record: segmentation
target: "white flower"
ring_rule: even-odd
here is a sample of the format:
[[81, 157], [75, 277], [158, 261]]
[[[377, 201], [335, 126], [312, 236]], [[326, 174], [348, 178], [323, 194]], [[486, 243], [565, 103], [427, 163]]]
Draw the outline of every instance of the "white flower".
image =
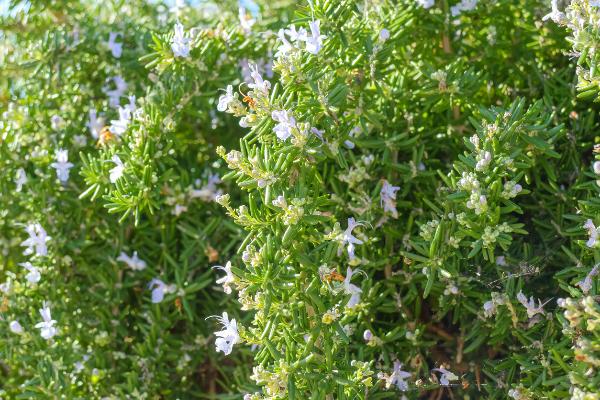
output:
[[113, 155], [112, 157], [112, 161], [115, 165], [116, 166], [109, 171], [110, 175], [109, 179], [111, 183], [115, 183], [118, 179], [122, 177], [125, 167], [123, 163], [120, 159], [118, 155]]
[[58, 179], [63, 183], [67, 182], [69, 178], [69, 174], [70, 170], [74, 165], [68, 161], [68, 151], [64, 149], [59, 149], [56, 153], [55, 159], [56, 161], [49, 166], [55, 169]]
[[90, 357], [89, 355], [84, 355], [82, 360], [81, 361], [77, 361], [74, 365], [74, 369], [75, 373], [80, 373], [85, 367], [84, 363], [88, 361]]
[[416, 0], [417, 4], [426, 9], [428, 9], [434, 6], [435, 4], [435, 0]]
[[310, 132], [314, 134], [316, 136], [322, 141], [324, 142], [323, 134], [326, 132], [324, 130], [320, 130], [315, 127], [311, 127]]
[[381, 30], [379, 34], [379, 42], [383, 43], [383, 42], [387, 41], [390, 37], [390, 31], [385, 28]]
[[227, 312], [223, 312], [222, 317], [216, 317], [221, 324], [223, 328], [223, 330], [216, 332], [215, 335], [217, 338], [215, 342], [217, 352], [222, 352], [226, 355], [229, 355], [232, 351], [234, 344], [238, 343], [240, 339], [237, 327], [237, 323], [235, 319], [229, 320]]
[[190, 192], [190, 198], [199, 198], [206, 202], [215, 200], [217, 195], [221, 194], [223, 192], [218, 189], [216, 185], [221, 182], [220, 177], [216, 174], [211, 174], [208, 178], [208, 183], [198, 190], [192, 189]]
[[456, 16], [458, 15], [463, 11], [470, 11], [474, 9], [476, 7], [478, 0], [461, 0], [461, 2], [451, 7], [451, 12], [452, 16]]
[[17, 171], [15, 183], [16, 185], [16, 191], [19, 192], [21, 191], [23, 186], [27, 181], [27, 177], [24, 169], [20, 167]]
[[26, 262], [18, 264], [25, 268], [28, 272], [25, 277], [29, 283], [34, 284], [38, 283], [41, 279], [41, 275], [38, 268], [34, 266], [29, 262]]
[[587, 247], [591, 248], [598, 247], [599, 243], [598, 239], [600, 234], [600, 227], [596, 227], [591, 219], [587, 219], [583, 227], [588, 230], [589, 239], [586, 243]]
[[108, 43], [107, 44], [112, 54], [115, 58], [120, 58], [122, 54], [122, 46], [123, 44], [119, 42], [116, 42], [116, 40], [119, 36], [123, 36], [123, 34], [118, 32], [110, 32], [109, 37]]
[[272, 201], [272, 205], [283, 209], [287, 209], [288, 206], [285, 198], [283, 195], [279, 195], [276, 199]]
[[256, 20], [252, 17], [250, 13], [247, 13], [245, 7], [241, 6], [240, 6], [238, 10], [238, 14], [241, 28], [246, 33], [250, 33], [252, 26], [255, 24]]
[[505, 256], [497, 256], [495, 261], [496, 265], [501, 266], [506, 266], [509, 264], [507, 264]]
[[[353, 229], [357, 227], [362, 225], [361, 223], [357, 223], [353, 217], [349, 217], [348, 220], [348, 227], [344, 232], [342, 238], [342, 246], [347, 245], [348, 256], [352, 261], [355, 257], [354, 253], [356, 244], [363, 244], [363, 241], [359, 239], [352, 235]], [[341, 249], [337, 252], [339, 256], [341, 252]]]
[[363, 332], [363, 339], [368, 342], [369, 341], [374, 337], [373, 333], [368, 329]]
[[95, 109], [90, 109], [88, 113], [89, 120], [87, 124], [89, 130], [93, 138], [97, 139], [98, 138], [103, 127], [103, 119], [99, 117], [97, 117], [97, 113]]
[[152, 303], [159, 303], [163, 301], [165, 294], [174, 293], [176, 290], [176, 286], [173, 284], [169, 285], [165, 284], [162, 280], [155, 278], [151, 280], [148, 286], [149, 289], [152, 289], [151, 297], [152, 299]]
[[185, 37], [183, 25], [179, 22], [174, 25], [174, 35], [171, 42], [171, 48], [175, 57], [182, 57], [186, 58], [189, 57], [190, 49], [190, 38]]
[[285, 36], [285, 34], [286, 30], [282, 29], [280, 29], [277, 35], [279, 39], [282, 43], [278, 48], [278, 52], [274, 56], [279, 57], [282, 55], [286, 55], [294, 48], [290, 42], [289, 42]]
[[294, 42], [299, 41], [303, 42], [307, 40], [308, 34], [306, 30], [307, 29], [301, 28], [298, 30], [296, 30], [295, 25], [292, 24], [289, 29], [286, 29], [285, 32], [290, 38], [291, 41]]
[[394, 218], [398, 218], [398, 213], [396, 207], [396, 192], [401, 188], [391, 185], [387, 180], [383, 180], [383, 185], [380, 192], [381, 204], [384, 209], [384, 212], [390, 212]]
[[107, 86], [103, 89], [106, 94], [109, 98], [109, 105], [114, 108], [118, 107], [120, 103], [120, 99], [123, 95], [127, 89], [128, 85], [121, 76], [114, 76], [112, 79], [115, 84], [116, 88], [110, 91]]
[[216, 281], [216, 283], [223, 285], [224, 293], [230, 294], [232, 291], [230, 284], [234, 283], [235, 277], [231, 271], [232, 265], [230, 261], [228, 261], [225, 266], [226, 267], [220, 266], [213, 266], [212, 269], [218, 269], [224, 271], [226, 275]]
[[178, 14], [181, 10], [187, 6], [186, 1], [184, 0], [175, 0], [173, 7], [172, 6], [169, 10], [170, 12]]
[[508, 199], [516, 197], [522, 190], [522, 186], [513, 181], [507, 181], [504, 185], [504, 189], [501, 195], [505, 198]]
[[124, 107], [129, 108], [130, 111], [133, 115], [137, 109], [135, 102], [136, 104], [136, 96], [134, 95], [129, 95], [128, 98], [129, 103]]
[[486, 301], [483, 306], [484, 311], [484, 315], [487, 319], [488, 318], [495, 314], [497, 310], [496, 309], [496, 305], [494, 301], [492, 300], [488, 301]]
[[561, 21], [565, 19], [565, 14], [558, 9], [558, 0], [552, 0], [551, 2], [551, 6], [552, 10], [549, 14], [545, 15], [542, 19], [542, 21], [545, 21], [549, 19], [556, 23], [560, 23]]
[[24, 330], [20, 323], [18, 321], [14, 320], [9, 323], [9, 328], [12, 333], [17, 334], [22, 334]]
[[485, 195], [481, 195], [476, 192], [472, 192], [470, 198], [466, 204], [467, 208], [473, 209], [478, 216], [488, 210], [487, 203], [487, 199]]
[[47, 340], [55, 336], [58, 332], [54, 326], [56, 323], [56, 321], [52, 319], [50, 309], [46, 302], [43, 303], [43, 308], [38, 311], [42, 317], [43, 321], [35, 325], [35, 327], [40, 329], [40, 333], [42, 337]]
[[517, 295], [517, 299], [527, 310], [527, 314], [530, 319], [537, 314], [544, 314], [543, 305], [539, 299], [537, 307], [534, 299], [532, 295], [528, 301], [525, 295], [520, 291]]
[[432, 371], [436, 371], [441, 373], [442, 374], [440, 378], [440, 384], [444, 386], [448, 386], [450, 385], [450, 381], [458, 380], [458, 378], [456, 375], [449, 371], [444, 368], [434, 368], [436, 369], [432, 369]]
[[388, 380], [387, 386], [396, 385], [400, 391], [408, 391], [408, 383], [404, 380], [412, 376], [410, 373], [402, 370], [402, 365], [397, 359], [394, 363], [394, 367], [393, 371]]
[[586, 294], [591, 290], [593, 282], [593, 278], [598, 275], [600, 267], [600, 264], [596, 264], [583, 280], [580, 281], [576, 283], [576, 286], [579, 286], [584, 293]]
[[360, 301], [360, 297], [362, 292], [362, 289], [355, 285], [351, 283], [352, 275], [359, 271], [354, 271], [348, 266], [347, 273], [345, 279], [343, 283], [344, 287], [344, 293], [352, 295], [347, 304], [346, 307], [351, 308], [355, 307]]
[[320, 34], [320, 20], [314, 20], [309, 23], [311, 32], [311, 36], [306, 38], [306, 50], [310, 53], [314, 55], [318, 54], [321, 49], [323, 45], [323, 40], [327, 37]]
[[491, 162], [492, 158], [491, 154], [489, 151], [485, 151], [477, 156], [477, 161], [475, 169], [478, 171], [484, 171], [488, 167]]
[[285, 141], [292, 135], [292, 129], [296, 128], [296, 121], [289, 111], [285, 110], [279, 111], [273, 111], [271, 115], [273, 119], [279, 123], [274, 127], [274, 131], [280, 140]]
[[63, 118], [58, 115], [53, 115], [51, 118], [51, 126], [53, 130], [57, 130], [61, 129], [64, 123], [64, 122]]
[[269, 91], [271, 87], [269, 80], [264, 80], [258, 70], [258, 66], [255, 64], [249, 64], [249, 68], [251, 72], [250, 75], [254, 82], [255, 83], [248, 83], [248, 87], [262, 93], [266, 95]]
[[510, 389], [508, 392], [508, 396], [515, 400], [524, 400], [527, 398], [525, 397], [524, 397], [518, 389]]
[[172, 214], [176, 216], [178, 216], [187, 211], [188, 210], [187, 206], [178, 204], [175, 204], [173, 211], [172, 209]]
[[9, 294], [11, 291], [12, 287], [12, 283], [10, 279], [7, 280], [7, 281], [0, 284], [0, 292], [4, 293], [5, 294]]
[[119, 120], [111, 120], [110, 132], [117, 136], [122, 135], [126, 131], [131, 120], [131, 110], [129, 106], [121, 107], [119, 106]]
[[134, 251], [132, 257], [128, 256], [125, 252], [121, 252], [116, 261], [121, 261], [127, 264], [127, 266], [136, 271], [140, 271], [145, 269], [147, 265], [145, 261], [140, 259], [138, 255], [137, 251]]
[[220, 96], [218, 101], [217, 110], [222, 112], [227, 110], [227, 109], [229, 105], [234, 99], [233, 91], [233, 87], [232, 85], [228, 85], [226, 91], [226, 93]]
[[593, 170], [595, 174], [600, 175], [600, 161], [595, 161], [593, 164]]
[[26, 230], [29, 236], [29, 238], [22, 242], [21, 245], [27, 247], [23, 253], [25, 255], [29, 255], [35, 253], [37, 255], [43, 256], [47, 255], [47, 248], [46, 244], [51, 238], [42, 227], [39, 223], [35, 223], [27, 225]]

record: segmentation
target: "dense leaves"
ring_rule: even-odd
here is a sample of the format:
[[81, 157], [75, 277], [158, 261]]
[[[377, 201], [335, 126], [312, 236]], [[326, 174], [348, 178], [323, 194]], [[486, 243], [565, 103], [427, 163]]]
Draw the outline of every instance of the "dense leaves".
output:
[[7, 398], [147, 398], [344, 399], [428, 398], [599, 399], [600, 333], [597, 276], [600, 272], [600, 157], [596, 44], [600, 6], [596, 1], [487, 0], [265, 1], [138, 2], [11, 2], [1, 18], [2, 55], [0, 148], [2, 221], [0, 225], [0, 395]]

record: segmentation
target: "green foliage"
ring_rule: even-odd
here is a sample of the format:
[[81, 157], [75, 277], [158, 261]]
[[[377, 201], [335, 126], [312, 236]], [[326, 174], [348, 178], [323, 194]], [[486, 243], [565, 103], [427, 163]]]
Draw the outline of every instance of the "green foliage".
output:
[[356, 399], [429, 398], [598, 399], [599, 315], [597, 275], [600, 269], [600, 158], [598, 127], [596, 52], [600, 7], [587, 0], [573, 0], [565, 9], [536, 0], [412, 0], [272, 2], [228, 1], [173, 4], [139, 1], [12, 2], [0, 20], [2, 45], [0, 152], [0, 215], [0, 395], [4, 398], [132, 398]]

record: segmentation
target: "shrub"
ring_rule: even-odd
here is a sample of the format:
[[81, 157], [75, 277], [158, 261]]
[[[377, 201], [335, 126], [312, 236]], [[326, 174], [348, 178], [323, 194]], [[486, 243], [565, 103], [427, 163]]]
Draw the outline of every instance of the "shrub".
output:
[[474, 0], [412, 0], [273, 2], [233, 1], [163, 4], [138, 0], [130, 2], [12, 2], [3, 16], [2, 134], [0, 144], [2, 202], [0, 316], [4, 336], [0, 343], [0, 393], [6, 398], [144, 398], [345, 399], [428, 398], [599, 399], [600, 311], [596, 278], [600, 270], [600, 165], [596, 45], [600, 4], [594, 1]]

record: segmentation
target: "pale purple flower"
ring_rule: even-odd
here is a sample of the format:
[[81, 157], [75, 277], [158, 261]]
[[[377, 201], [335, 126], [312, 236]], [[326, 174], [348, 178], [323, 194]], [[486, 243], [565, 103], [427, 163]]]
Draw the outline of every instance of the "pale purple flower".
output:
[[223, 312], [222, 317], [216, 317], [221, 324], [223, 328], [222, 330], [215, 333], [215, 335], [217, 338], [215, 342], [217, 352], [222, 352], [226, 355], [229, 355], [232, 351], [233, 345], [239, 342], [240, 338], [237, 326], [237, 323], [235, 319], [229, 320], [227, 312]]
[[381, 206], [384, 208], [384, 212], [390, 212], [394, 218], [398, 218], [398, 212], [396, 208], [396, 192], [401, 188], [396, 186], [391, 185], [387, 180], [384, 180], [382, 188], [380, 192]]
[[16, 186], [16, 192], [20, 192], [22, 189], [23, 185], [27, 182], [27, 178], [25, 170], [23, 168], [19, 168], [17, 171], [15, 182]]
[[21, 246], [27, 247], [23, 253], [25, 255], [30, 255], [34, 253], [37, 255], [43, 256], [47, 255], [47, 247], [46, 242], [48, 242], [51, 238], [42, 227], [38, 222], [33, 224], [29, 224], [25, 229], [29, 236], [29, 238], [22, 242]]
[[148, 286], [152, 291], [151, 295], [152, 303], [159, 303], [163, 301], [165, 294], [174, 293], [176, 289], [176, 286], [172, 284], [170, 285], [165, 284], [162, 280], [155, 278], [151, 280]]
[[240, 25], [243, 31], [247, 34], [251, 32], [252, 25], [253, 26], [256, 22], [256, 20], [246, 11], [245, 7], [241, 6], [240, 6], [238, 10], [238, 15], [240, 23]]
[[448, 386], [450, 385], [450, 381], [453, 381], [458, 380], [458, 377], [453, 373], [444, 368], [440, 367], [441, 368], [436, 368], [431, 370], [434, 371], [441, 372], [440, 383], [443, 386]]
[[118, 155], [113, 155], [111, 161], [116, 165], [108, 172], [110, 173], [110, 177], [109, 178], [111, 183], [116, 183], [116, 181], [122, 177], [125, 167]]
[[24, 331], [23, 327], [21, 325], [18, 321], [14, 320], [9, 323], [9, 328], [12, 333], [17, 334], [22, 334]]
[[119, 107], [119, 120], [111, 120], [111, 124], [110, 129], [111, 133], [117, 136], [121, 136], [124, 132], [125, 133], [131, 120], [131, 109], [127, 106], [123, 107]]
[[222, 285], [225, 293], [230, 294], [232, 290], [230, 285], [235, 282], [235, 277], [231, 271], [232, 265], [229, 260], [224, 267], [218, 265], [213, 267], [213, 269], [217, 269], [221, 270], [225, 272], [225, 276], [222, 277], [216, 280], [216, 283]]
[[119, 38], [119, 36], [123, 37], [123, 34], [119, 32], [110, 32], [109, 35], [109, 39], [107, 43], [108, 46], [111, 51], [112, 55], [116, 58], [120, 58], [122, 54], [122, 49], [123, 43], [115, 41]]
[[389, 378], [388, 386], [396, 385], [399, 390], [404, 392], [408, 390], [408, 385], [405, 380], [411, 377], [411, 373], [402, 370], [402, 365], [397, 359], [394, 363], [394, 368], [392, 373]]
[[451, 7], [451, 14], [452, 16], [456, 16], [460, 14], [461, 12], [465, 11], [469, 11], [474, 10], [478, 2], [478, 0], [461, 0], [461, 2], [460, 2], [454, 6]]
[[38, 283], [41, 279], [41, 275], [38, 268], [34, 266], [29, 262], [23, 262], [25, 263], [20, 263], [19, 265], [25, 268], [28, 272], [25, 277], [29, 283], [34, 284]]
[[184, 29], [182, 24], [178, 22], [174, 27], [174, 35], [171, 42], [171, 48], [175, 57], [181, 57], [185, 58], [189, 57], [190, 49], [190, 38], [185, 37]]
[[315, 127], [311, 127], [310, 132], [312, 133], [316, 136], [323, 142], [324, 142], [323, 134], [325, 133], [325, 130], [320, 130]]
[[233, 87], [232, 85], [228, 85], [226, 91], [226, 93], [220, 96], [218, 101], [217, 110], [222, 112], [226, 111], [229, 106], [230, 103], [234, 100]]
[[285, 32], [290, 38], [291, 41], [294, 42], [299, 41], [303, 42], [307, 40], [308, 34], [306, 30], [307, 29], [301, 28], [298, 30], [296, 30], [295, 25], [292, 24], [289, 29], [286, 29]]
[[87, 124], [89, 130], [93, 138], [97, 139], [102, 131], [103, 125], [103, 119], [97, 116], [97, 111], [93, 108], [91, 108], [88, 113], [89, 120]]
[[53, 115], [51, 118], [51, 126], [53, 130], [58, 130], [63, 127], [64, 122], [63, 118], [58, 115]]
[[254, 82], [248, 84], [248, 87], [262, 93], [266, 95], [269, 91], [271, 87], [270, 81], [263, 79], [258, 69], [257, 64], [249, 64], [250, 75]]
[[[361, 223], [357, 223], [353, 217], [349, 217], [348, 220], [348, 227], [344, 232], [342, 238], [342, 246], [347, 245], [347, 249], [349, 257], [351, 260], [355, 258], [355, 244], [363, 244], [363, 241], [353, 236], [352, 232], [357, 226], [361, 226]], [[338, 255], [342, 254], [341, 253], [341, 247], [338, 251]]]
[[593, 278], [599, 274], [600, 264], [596, 264], [592, 269], [586, 276], [584, 279], [576, 283], [576, 286], [579, 286], [584, 293], [587, 294], [591, 290], [593, 283]]
[[68, 161], [68, 151], [64, 149], [59, 149], [56, 153], [55, 159], [56, 161], [49, 165], [56, 170], [57, 178], [63, 183], [68, 182], [70, 169], [75, 165]]
[[542, 18], [542, 21], [545, 21], [549, 19], [556, 23], [560, 23], [561, 21], [565, 19], [565, 14], [559, 10], [558, 5], [558, 0], [552, 0], [551, 3], [551, 7], [552, 9], [550, 13], [546, 15]]
[[383, 43], [383, 42], [387, 41], [390, 37], [390, 31], [385, 28], [381, 30], [379, 34], [379, 42]]
[[51, 318], [51, 311], [49, 307], [45, 301], [43, 304], [43, 308], [39, 310], [39, 312], [43, 320], [42, 322], [36, 324], [35, 327], [40, 329], [40, 333], [43, 339], [48, 340], [55, 336], [58, 332], [54, 326], [57, 322]]
[[416, 0], [417, 4], [426, 9], [428, 9], [434, 6], [435, 4], [435, 0]]
[[309, 23], [311, 32], [311, 36], [307, 37], [306, 42], [306, 50], [310, 53], [315, 55], [319, 53], [323, 45], [323, 40], [327, 37], [320, 34], [320, 20], [314, 20]]
[[538, 305], [536, 306], [535, 300], [532, 295], [528, 301], [525, 295], [520, 291], [517, 295], [517, 300], [526, 308], [528, 317], [531, 318], [538, 314], [544, 314], [543, 306], [544, 306], [538, 298]]
[[127, 266], [136, 271], [144, 270], [147, 266], [146, 262], [138, 257], [137, 251], [134, 251], [132, 257], [128, 256], [125, 252], [121, 252], [117, 260], [123, 262], [128, 265]]
[[217, 195], [221, 194], [223, 192], [218, 189], [216, 185], [221, 182], [220, 177], [216, 174], [211, 174], [208, 178], [208, 183], [198, 190], [194, 189], [190, 191], [190, 198], [199, 198], [202, 200], [207, 202], [215, 200]]
[[600, 243], [598, 240], [600, 233], [600, 227], [596, 227], [591, 219], [587, 219], [583, 227], [588, 231], [589, 238], [587, 242], [586, 243], [587, 247], [592, 248], [597, 247], [598, 243]]
[[125, 107], [129, 108], [130, 112], [133, 114], [137, 110], [136, 101], [136, 96], [134, 95], [129, 95], [128, 98], [128, 103]]
[[292, 135], [292, 130], [296, 128], [296, 121], [290, 111], [284, 110], [278, 111], [273, 111], [271, 115], [273, 119], [278, 124], [274, 127], [274, 131], [280, 140], [285, 141]]
[[115, 108], [119, 107], [120, 99], [124, 94], [127, 89], [128, 85], [121, 76], [114, 76], [112, 79], [115, 85], [115, 89], [110, 90], [105, 86], [104, 91], [109, 98], [109, 106]]
[[293, 48], [292, 44], [288, 41], [285, 35], [285, 31], [284, 29], [280, 29], [277, 36], [282, 43], [278, 48], [278, 52], [274, 56], [279, 57], [282, 55], [287, 55]]
[[346, 307], [350, 308], [354, 307], [360, 303], [360, 298], [362, 291], [362, 289], [355, 285], [351, 283], [352, 275], [359, 271], [354, 271], [348, 266], [347, 273], [345, 279], [343, 283], [344, 287], [344, 293], [352, 295], [347, 304]]

